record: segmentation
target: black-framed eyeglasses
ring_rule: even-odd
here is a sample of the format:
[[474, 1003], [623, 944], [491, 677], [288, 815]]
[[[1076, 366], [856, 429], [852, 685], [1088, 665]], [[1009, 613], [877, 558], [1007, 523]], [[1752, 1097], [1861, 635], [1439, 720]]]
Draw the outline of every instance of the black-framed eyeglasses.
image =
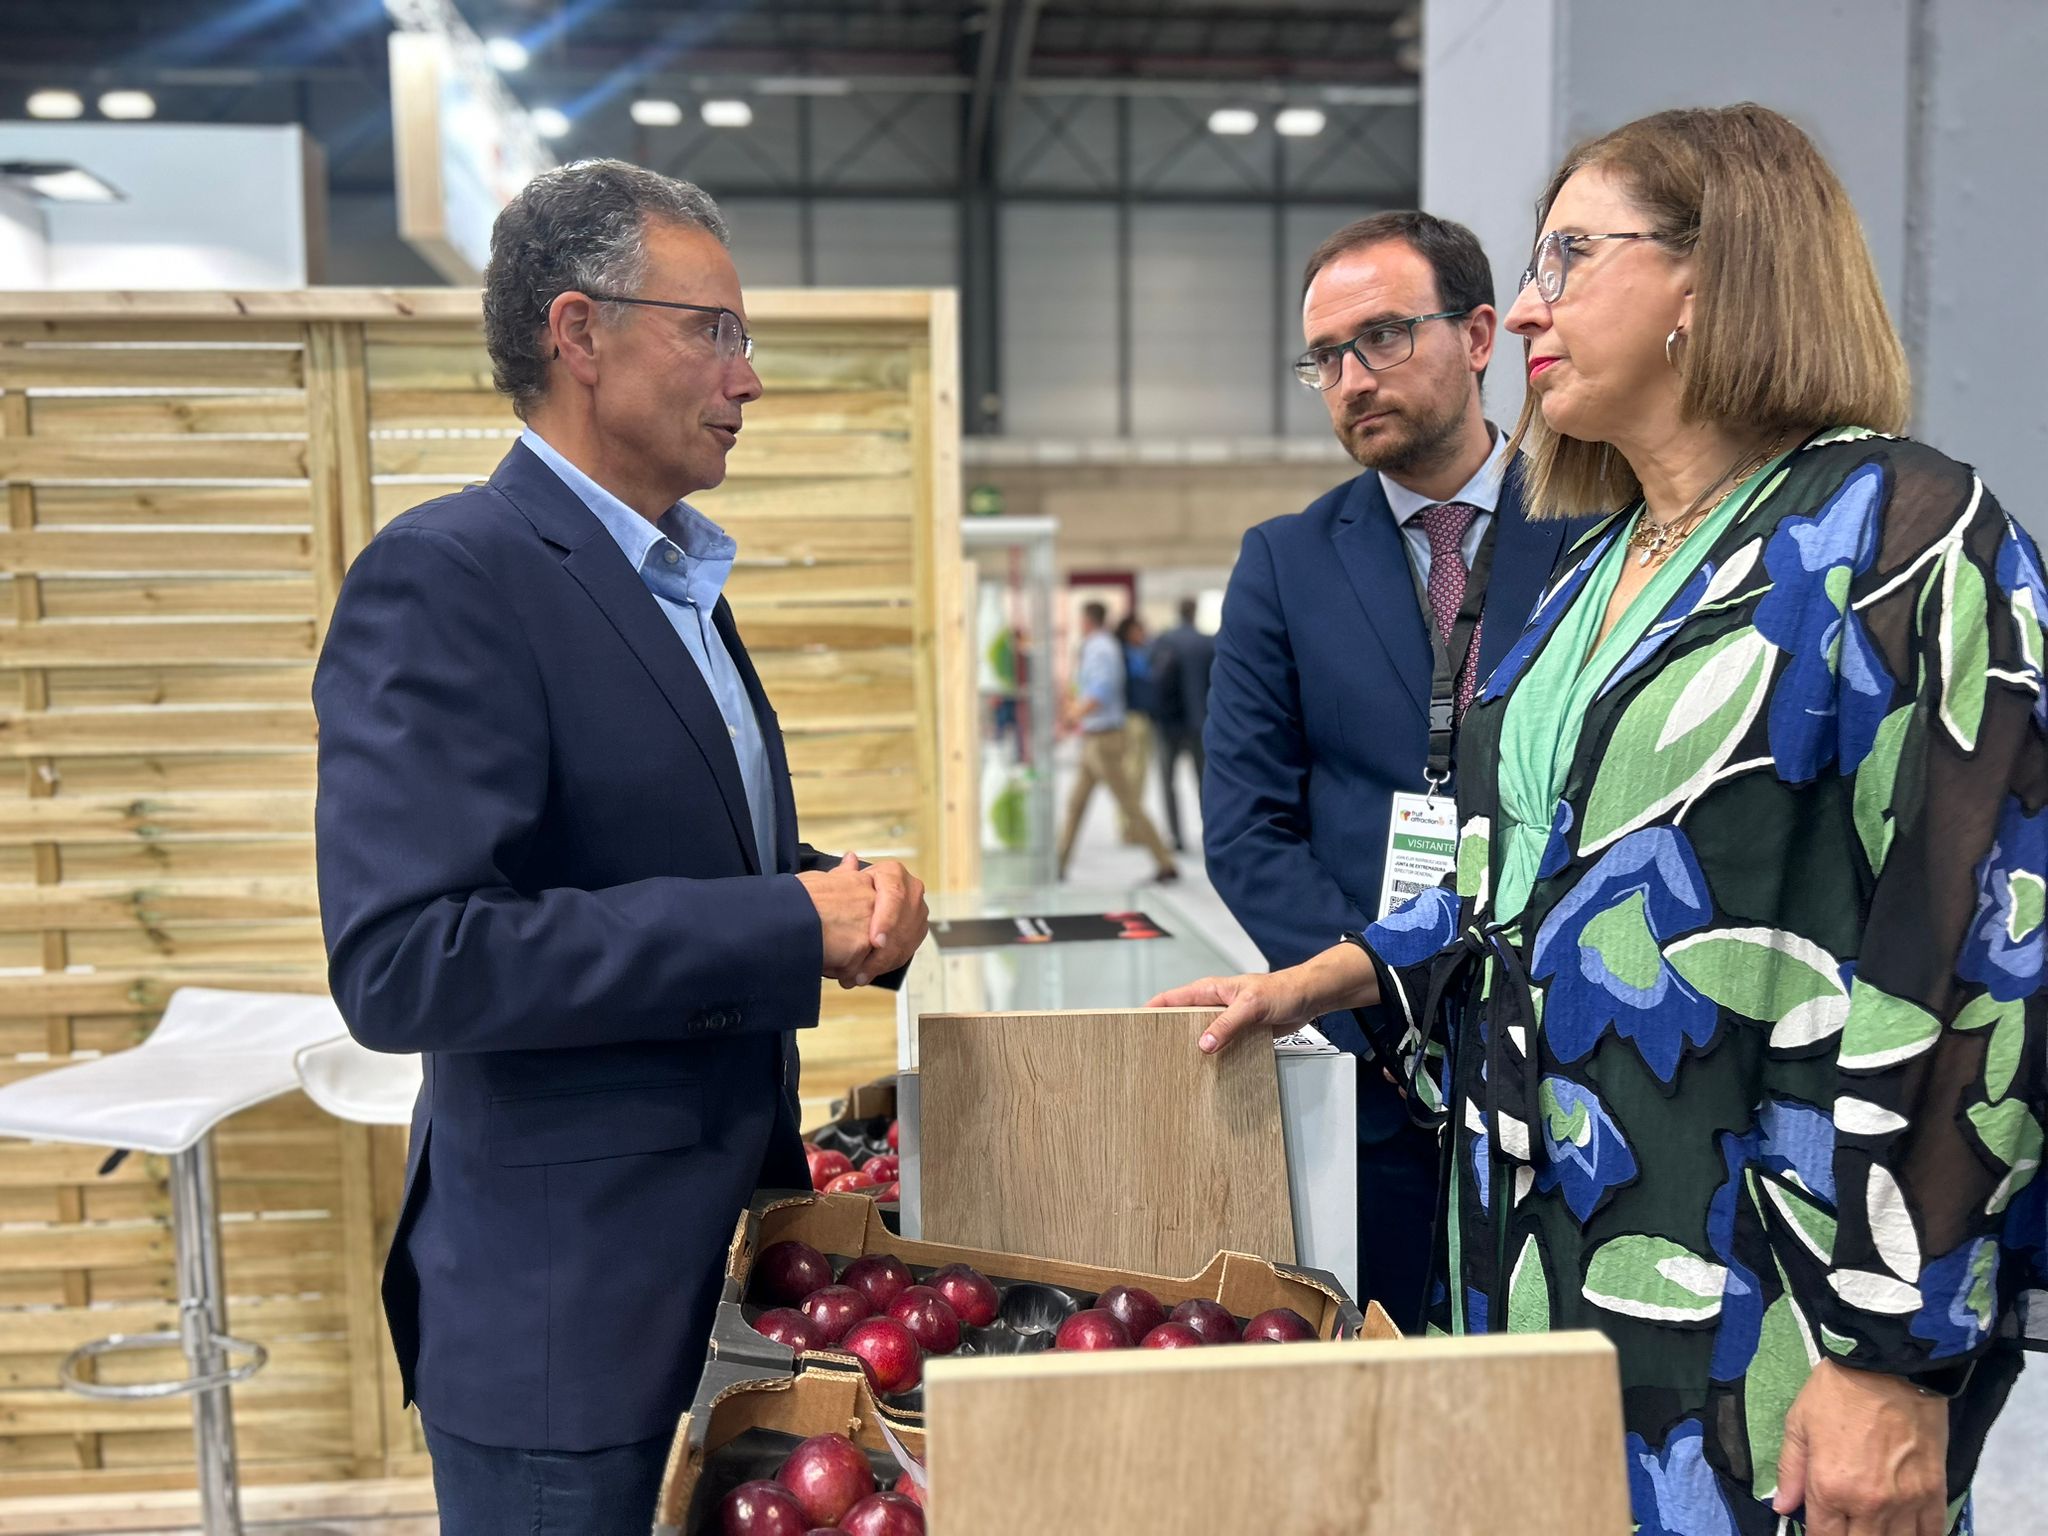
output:
[[1584, 234], [1554, 231], [1539, 240], [1532, 263], [1521, 275], [1518, 291], [1535, 282], [1540, 297], [1547, 303], [1556, 303], [1563, 294], [1572, 256], [1581, 253], [1586, 244], [1603, 241], [1625, 241], [1660, 238], [1653, 233], [1627, 232]]
[[729, 308], [596, 293], [588, 293], [587, 297], [594, 301], [686, 311], [716, 316], [715, 346], [719, 360], [726, 363], [741, 357], [751, 362], [754, 352], [754, 340], [737, 314]]
[[1344, 357], [1353, 354], [1368, 371], [1383, 371], [1408, 361], [1414, 353], [1414, 328], [1425, 321], [1462, 318], [1473, 311], [1462, 309], [1379, 321], [1348, 341], [1311, 348], [1291, 364], [1295, 376], [1307, 387], [1326, 392], [1341, 379]]

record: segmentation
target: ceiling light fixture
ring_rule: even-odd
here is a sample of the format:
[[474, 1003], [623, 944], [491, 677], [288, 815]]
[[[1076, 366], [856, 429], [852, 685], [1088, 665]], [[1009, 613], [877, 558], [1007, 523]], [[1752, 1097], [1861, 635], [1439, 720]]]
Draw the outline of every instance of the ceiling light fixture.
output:
[[26, 108], [29, 116], [39, 119], [76, 119], [84, 113], [84, 103], [79, 94], [69, 89], [37, 89], [27, 97]]
[[1274, 122], [1275, 131], [1284, 137], [1305, 138], [1319, 136], [1324, 130], [1327, 123], [1326, 114], [1318, 108], [1297, 106], [1284, 108], [1277, 113]]
[[557, 107], [544, 105], [531, 109], [530, 117], [534, 130], [545, 138], [556, 139], [568, 134], [572, 125], [568, 117]]
[[484, 42], [484, 53], [493, 66], [503, 72], [514, 73], [524, 70], [528, 65], [530, 58], [527, 48], [514, 37], [495, 36]]
[[1223, 107], [1215, 110], [1208, 116], [1207, 125], [1211, 132], [1225, 136], [1244, 136], [1255, 132], [1260, 124], [1258, 114], [1249, 108], [1237, 107]]
[[147, 120], [156, 114], [156, 102], [151, 94], [143, 90], [125, 89], [107, 91], [98, 98], [99, 112], [107, 118], [126, 121]]
[[746, 128], [753, 123], [753, 112], [750, 104], [743, 100], [718, 98], [704, 101], [700, 109], [703, 122], [711, 128]]
[[664, 128], [677, 126], [683, 121], [682, 107], [675, 101], [663, 99], [637, 99], [631, 103], [630, 114], [632, 121], [639, 126]]

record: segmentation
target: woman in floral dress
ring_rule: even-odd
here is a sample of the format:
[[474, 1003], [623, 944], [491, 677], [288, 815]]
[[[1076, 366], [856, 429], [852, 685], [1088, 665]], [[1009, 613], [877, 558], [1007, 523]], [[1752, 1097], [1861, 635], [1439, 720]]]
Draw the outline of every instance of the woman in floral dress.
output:
[[1457, 1333], [1597, 1327], [1618, 1347], [1632, 1506], [1641, 1532], [1685, 1536], [1928, 1536], [1968, 1527], [1967, 1489], [1985, 1433], [2017, 1374], [2011, 1304], [2043, 1242], [2044, 891], [2048, 891], [2048, 696], [2042, 675], [2048, 595], [2037, 550], [1968, 467], [1904, 438], [1906, 367], [1847, 195], [1802, 132], [1774, 112], [1750, 106], [1658, 114], [1574, 150], [1545, 192], [1538, 252], [1505, 324], [1526, 340], [1531, 392], [1521, 423], [1533, 507], [1551, 517], [1621, 507], [1588, 535], [1464, 721], [1457, 877], [1293, 971], [1199, 982], [1155, 1001], [1223, 1008], [1202, 1044], [1214, 1051], [1245, 1030], [1383, 1002], [1407, 1032], [1379, 1045], [1406, 1072], [1412, 1113], [1444, 1128], [1448, 1179], [1432, 1326]]

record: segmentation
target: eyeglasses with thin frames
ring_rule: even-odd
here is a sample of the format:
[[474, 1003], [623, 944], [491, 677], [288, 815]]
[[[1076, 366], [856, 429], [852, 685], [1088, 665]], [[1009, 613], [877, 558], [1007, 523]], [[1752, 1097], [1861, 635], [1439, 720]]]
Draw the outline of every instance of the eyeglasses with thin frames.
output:
[[746, 330], [739, 316], [729, 308], [596, 293], [588, 293], [587, 297], [595, 301], [693, 312], [716, 316], [715, 348], [720, 362], [729, 362], [739, 357], [751, 361], [754, 354], [754, 339]]
[[1291, 364], [1293, 372], [1304, 386], [1323, 392], [1335, 386], [1341, 378], [1345, 355], [1354, 355], [1368, 371], [1383, 371], [1408, 361], [1415, 352], [1414, 328], [1425, 321], [1462, 318], [1472, 312], [1463, 309], [1378, 321], [1350, 340], [1311, 348]]
[[1657, 234], [1642, 232], [1627, 232], [1584, 234], [1554, 231], [1539, 240], [1532, 263], [1522, 274], [1517, 290], [1526, 289], [1532, 281], [1536, 283], [1539, 295], [1545, 302], [1554, 304], [1562, 298], [1573, 254], [1581, 254], [1584, 246], [1594, 242], [1657, 239]]

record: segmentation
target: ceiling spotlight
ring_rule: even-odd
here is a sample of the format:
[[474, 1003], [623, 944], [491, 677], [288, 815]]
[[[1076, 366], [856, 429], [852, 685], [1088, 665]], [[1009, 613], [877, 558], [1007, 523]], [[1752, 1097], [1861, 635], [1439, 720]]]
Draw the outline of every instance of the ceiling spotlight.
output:
[[125, 89], [105, 92], [98, 100], [99, 111], [107, 118], [118, 120], [142, 120], [152, 118], [156, 111], [156, 101], [147, 91]]
[[543, 105], [530, 110], [530, 118], [535, 131], [545, 138], [555, 139], [563, 137], [569, 133], [571, 126], [569, 118], [557, 107]]
[[526, 47], [515, 38], [498, 36], [488, 39], [484, 44], [484, 53], [493, 66], [503, 72], [514, 73], [525, 69], [529, 61], [529, 53]]
[[753, 122], [753, 113], [750, 104], [743, 100], [731, 99], [711, 99], [703, 102], [700, 111], [703, 122], [711, 128], [746, 128]]
[[1327, 119], [1323, 111], [1314, 107], [1287, 107], [1277, 113], [1274, 122], [1275, 131], [1285, 137], [1305, 138], [1320, 135], [1326, 127]]
[[0, 184], [21, 186], [47, 201], [77, 203], [111, 203], [125, 200], [124, 194], [92, 173], [70, 162], [36, 162], [0, 161]]
[[84, 102], [77, 92], [64, 89], [41, 89], [33, 92], [27, 97], [26, 110], [31, 117], [39, 119], [74, 119], [80, 117], [84, 110]]
[[1259, 125], [1259, 115], [1251, 109], [1239, 107], [1226, 107], [1213, 110], [1206, 123], [1211, 132], [1227, 136], [1244, 136], [1255, 132]]
[[637, 99], [630, 104], [630, 117], [635, 124], [645, 127], [674, 127], [679, 125], [683, 118], [682, 108], [676, 101], [663, 99]]

